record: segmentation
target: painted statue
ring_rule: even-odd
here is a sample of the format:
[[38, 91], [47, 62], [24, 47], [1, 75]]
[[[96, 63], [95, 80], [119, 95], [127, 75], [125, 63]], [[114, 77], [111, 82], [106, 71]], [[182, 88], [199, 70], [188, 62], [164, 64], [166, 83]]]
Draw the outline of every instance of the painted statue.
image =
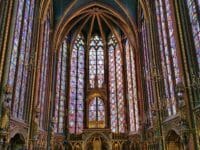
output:
[[7, 130], [9, 127], [9, 122], [10, 108], [10, 104], [9, 99], [6, 99], [3, 103], [2, 112], [1, 125], [0, 126], [1, 130]]

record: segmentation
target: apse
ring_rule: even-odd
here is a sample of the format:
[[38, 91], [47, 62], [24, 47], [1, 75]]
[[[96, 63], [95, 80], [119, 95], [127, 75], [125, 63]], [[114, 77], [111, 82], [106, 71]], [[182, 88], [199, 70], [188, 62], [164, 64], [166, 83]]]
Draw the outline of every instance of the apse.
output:
[[16, 149], [41, 150], [47, 149], [62, 150], [145, 150], [165, 150], [200, 149], [200, 42], [200, 0], [183, 0], [179, 1], [171, 0], [51, 0], [0, 0], [0, 150]]
[[[120, 26], [117, 17], [113, 15], [110, 15], [110, 11], [98, 6], [94, 6], [84, 10], [78, 15], [73, 18], [73, 26], [68, 26], [68, 30], [62, 30], [66, 32], [57, 52], [58, 59], [57, 68], [56, 83], [55, 114], [54, 114], [56, 122], [55, 127], [55, 131], [59, 133], [63, 132], [65, 127], [70, 134], [80, 135], [87, 129], [96, 129], [109, 130], [114, 133], [123, 134], [129, 132], [137, 132], [139, 128], [139, 116], [136, 74], [136, 70], [134, 49], [127, 37], [126, 34]], [[67, 120], [64, 116], [64, 106], [67, 106]], [[126, 104], [130, 104], [127, 110], [126, 108]], [[127, 127], [129, 123], [131, 127]]]

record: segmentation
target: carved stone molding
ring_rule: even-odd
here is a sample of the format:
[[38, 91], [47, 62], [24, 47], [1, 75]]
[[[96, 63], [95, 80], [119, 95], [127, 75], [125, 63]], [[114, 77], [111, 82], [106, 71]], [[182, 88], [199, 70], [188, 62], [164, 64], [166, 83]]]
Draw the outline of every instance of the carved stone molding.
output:
[[28, 129], [27, 124], [24, 123], [19, 121], [15, 121], [14, 119], [11, 119], [10, 124], [10, 132], [9, 130], [10, 134], [10, 139], [12, 138], [17, 134], [19, 134], [24, 135], [22, 136], [26, 139], [28, 139]]

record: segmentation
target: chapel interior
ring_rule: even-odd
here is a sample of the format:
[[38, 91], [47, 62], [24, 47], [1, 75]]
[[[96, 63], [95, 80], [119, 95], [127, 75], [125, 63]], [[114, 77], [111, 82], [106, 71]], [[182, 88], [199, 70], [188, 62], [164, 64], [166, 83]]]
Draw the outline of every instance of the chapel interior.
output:
[[200, 150], [200, 0], [0, 0], [0, 150]]

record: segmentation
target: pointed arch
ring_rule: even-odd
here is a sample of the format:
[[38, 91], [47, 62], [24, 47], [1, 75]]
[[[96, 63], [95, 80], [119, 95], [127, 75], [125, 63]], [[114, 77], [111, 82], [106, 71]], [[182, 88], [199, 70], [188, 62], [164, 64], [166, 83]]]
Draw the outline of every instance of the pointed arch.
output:
[[89, 111], [89, 128], [104, 128], [105, 126], [105, 105], [102, 99], [98, 97], [94, 97], [90, 102], [89, 105], [89, 109], [88, 107]]
[[28, 72], [29, 62], [31, 50], [32, 30], [33, 24], [33, 20], [35, 5], [35, 0], [22, 0], [18, 1], [15, 1], [16, 8], [16, 19], [14, 27], [14, 35], [13, 37], [10, 63], [7, 84], [11, 89], [12, 97], [12, 115], [16, 118], [23, 120], [25, 119], [25, 108], [27, 107], [26, 98], [26, 89], [28, 77]]
[[180, 74], [180, 69], [178, 63], [177, 42], [175, 39], [175, 27], [172, 20], [172, 11], [170, 5], [172, 4], [167, 0], [164, 1], [160, 0], [156, 0], [155, 2], [156, 6], [157, 22], [159, 37], [160, 50], [161, 56], [161, 60], [162, 70], [164, 81], [164, 88], [166, 101], [167, 105], [166, 107], [168, 116], [174, 115], [177, 113], [176, 102], [176, 97], [175, 90], [176, 84], [177, 84], [181, 81]]
[[138, 95], [136, 76], [136, 69], [135, 56], [132, 48], [127, 39], [126, 42], [125, 48], [126, 58], [126, 62], [127, 80], [127, 94], [129, 109], [129, 115], [130, 131], [133, 132], [137, 132], [139, 128], [139, 118]]
[[104, 81], [104, 55], [103, 42], [101, 37], [97, 35], [95, 35], [91, 38], [90, 42], [89, 55], [89, 76], [90, 88], [95, 88], [95, 82], [97, 78], [97, 83], [96, 83], [98, 88], [102, 88]]
[[85, 92], [84, 94], [84, 89], [85, 67], [85, 50], [84, 45], [85, 45], [84, 41], [84, 37], [80, 34], [78, 34], [74, 42], [71, 54], [71, 62], [70, 67], [71, 65], [70, 76], [70, 87], [69, 92], [70, 90], [69, 97], [69, 110], [68, 115], [69, 125], [69, 132], [74, 134], [78, 134], [82, 133], [83, 125], [83, 116], [84, 100]]
[[[54, 41], [53, 45], [54, 49], [57, 49], [59, 47], [60, 43], [64, 37], [66, 35], [70, 32], [71, 28], [70, 26], [72, 23], [70, 22], [74, 21], [75, 18], [79, 18], [76, 16], [83, 15], [83, 13], [90, 12], [90, 10], [94, 7], [98, 7], [102, 9], [104, 11], [101, 13], [105, 13], [109, 14], [109, 16], [113, 17], [118, 20], [119, 25], [120, 24], [119, 29], [120, 27], [125, 34], [129, 37], [130, 41], [131, 44], [132, 42], [133, 47], [137, 47], [136, 37], [137, 33], [137, 31], [134, 25], [130, 25], [130, 22], [134, 23], [131, 21], [127, 22], [129, 21], [124, 20], [123, 16], [121, 15], [115, 10], [111, 7], [107, 5], [103, 4], [99, 2], [92, 2], [86, 6], [83, 7], [78, 10], [72, 15], [69, 17], [67, 17], [67, 12], [69, 12], [71, 8], [75, 5], [76, 2], [74, 0], [69, 7], [70, 8], [66, 8], [66, 10], [63, 16], [58, 23], [54, 34]], [[128, 27], [130, 28], [127, 28]], [[130, 29], [132, 30], [129, 30]], [[130, 34], [131, 33], [133, 34]]]
[[55, 120], [55, 128], [54, 126], [55, 132], [59, 133], [63, 133], [64, 131], [64, 126], [65, 110], [65, 106], [67, 98], [66, 99], [67, 95], [66, 93], [67, 89], [66, 90], [67, 82], [68, 73], [67, 75], [67, 69], [68, 63], [67, 65], [68, 59], [67, 55], [68, 53], [68, 39], [66, 36], [66, 38], [63, 42], [58, 53], [57, 71], [56, 80], [56, 90], [54, 114]]
[[112, 132], [117, 133], [124, 133], [125, 131], [126, 126], [125, 117], [125, 109], [124, 98], [123, 93], [124, 95], [123, 75], [122, 70], [123, 70], [122, 65], [122, 56], [120, 50], [119, 45], [116, 40], [114, 36], [115, 35], [113, 35], [109, 37], [108, 44], [108, 53], [109, 61], [108, 65], [109, 69], [109, 90], [110, 96], [109, 94], [110, 102], [110, 109], [112, 110], [111, 113], [110, 120], [111, 128]]

